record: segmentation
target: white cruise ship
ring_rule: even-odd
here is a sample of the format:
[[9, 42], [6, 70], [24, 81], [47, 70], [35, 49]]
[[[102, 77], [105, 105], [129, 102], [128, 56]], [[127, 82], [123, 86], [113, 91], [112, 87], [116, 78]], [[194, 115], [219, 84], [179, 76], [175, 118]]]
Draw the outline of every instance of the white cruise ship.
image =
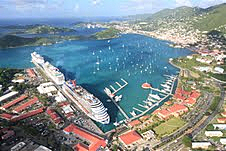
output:
[[88, 116], [92, 119], [103, 124], [109, 124], [110, 120], [110, 118], [107, 112], [107, 108], [105, 108], [101, 101], [93, 95], [86, 90], [80, 86], [77, 86], [74, 80], [70, 80], [70, 81], [65, 82], [62, 87], [63, 90], [70, 99]]
[[38, 52], [33, 52], [32, 54], [31, 52], [32, 61], [35, 65], [39, 65], [40, 66], [41, 64], [41, 67], [44, 63], [45, 62], [43, 57], [38, 54], [36, 53]]
[[62, 85], [65, 81], [65, 79], [64, 74], [59, 71], [60, 70], [48, 62], [45, 62], [43, 66], [44, 69], [47, 75], [48, 76], [58, 85]]
[[44, 58], [36, 52], [32, 52], [34, 53], [31, 53], [32, 61], [36, 66], [40, 67], [45, 71], [46, 75], [50, 78], [58, 85], [62, 85], [65, 81], [65, 79], [64, 74], [59, 71], [60, 70], [48, 62], [45, 62]]

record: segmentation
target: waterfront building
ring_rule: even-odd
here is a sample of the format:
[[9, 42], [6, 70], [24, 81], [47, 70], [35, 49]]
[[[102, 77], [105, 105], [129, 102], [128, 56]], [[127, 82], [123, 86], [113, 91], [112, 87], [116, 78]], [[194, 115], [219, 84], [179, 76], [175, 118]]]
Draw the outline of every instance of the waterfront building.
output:
[[138, 120], [134, 120], [130, 122], [129, 121], [128, 126], [133, 127], [140, 125], [142, 123]]
[[37, 87], [37, 91], [38, 90], [40, 94], [49, 94], [51, 97], [52, 93], [56, 93], [57, 91], [57, 90], [53, 83], [51, 82], [47, 82], [49, 83], [44, 83], [39, 85], [41, 86]]
[[226, 145], [226, 138], [221, 138], [220, 141], [221, 144]]
[[65, 128], [64, 129], [63, 131], [67, 134], [71, 134], [72, 133], [76, 136], [87, 141], [89, 141], [89, 145], [84, 145], [86, 144], [80, 143], [76, 144], [73, 148], [77, 151], [77, 150], [80, 151], [80, 150], [83, 151], [97, 151], [98, 149], [106, 147], [107, 144], [105, 140], [102, 138], [83, 129], [78, 127], [73, 124], [71, 124]]
[[205, 131], [205, 135], [208, 137], [222, 137], [223, 135], [224, 134], [220, 131]]
[[141, 140], [142, 142], [142, 138], [135, 130], [131, 130], [119, 136], [119, 139], [121, 143], [122, 143], [124, 147], [128, 149], [132, 148], [133, 145], [138, 145]]
[[217, 122], [220, 123], [226, 123], [226, 118], [225, 117], [223, 118], [217, 118]]

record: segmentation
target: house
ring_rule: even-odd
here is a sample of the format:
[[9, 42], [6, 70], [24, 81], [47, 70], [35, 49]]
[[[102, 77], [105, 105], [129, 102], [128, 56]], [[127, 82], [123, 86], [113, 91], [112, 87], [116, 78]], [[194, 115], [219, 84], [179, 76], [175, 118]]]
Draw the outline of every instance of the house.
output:
[[173, 115], [176, 117], [179, 117], [177, 116], [184, 114], [182, 113], [188, 112], [188, 108], [186, 106], [178, 104], [175, 104], [168, 109], [171, 113]]
[[140, 125], [142, 123], [138, 120], [134, 120], [130, 122], [127, 124], [131, 127], [134, 127]]
[[226, 112], [223, 112], [220, 114], [224, 117], [226, 117]]
[[171, 116], [171, 112], [167, 111], [169, 110], [164, 109], [163, 110], [159, 110], [157, 114], [158, 117], [163, 120], [163, 119], [167, 119]]
[[128, 149], [132, 147], [132, 145], [139, 143], [140, 140], [142, 140], [142, 138], [135, 130], [131, 130], [131, 131], [125, 133], [119, 136], [119, 139], [120, 141], [125, 147], [126, 148]]
[[21, 105], [17, 107], [13, 110], [13, 112], [18, 113], [24, 110], [29, 107], [38, 102], [39, 99], [37, 97], [33, 97], [33, 98]]
[[226, 130], [226, 124], [213, 124], [214, 129], [222, 130]]
[[205, 131], [205, 135], [208, 137], [222, 137], [223, 135], [224, 134], [220, 131]]
[[211, 143], [209, 142], [192, 142], [192, 149], [208, 149], [211, 145]]
[[223, 118], [217, 118], [217, 122], [220, 123], [226, 123], [226, 118], [225, 117]]

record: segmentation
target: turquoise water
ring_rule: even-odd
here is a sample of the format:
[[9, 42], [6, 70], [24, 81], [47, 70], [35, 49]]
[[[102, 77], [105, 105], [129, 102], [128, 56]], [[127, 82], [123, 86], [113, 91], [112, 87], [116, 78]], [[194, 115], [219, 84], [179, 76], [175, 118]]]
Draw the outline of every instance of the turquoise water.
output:
[[192, 52], [186, 49], [178, 49], [169, 47], [167, 42], [140, 35], [132, 34], [126, 34], [128, 35], [123, 35], [119, 38], [113, 39], [109, 42], [106, 40], [94, 41], [96, 40], [84, 41], [69, 41], [51, 46], [29, 47], [24, 47], [0, 50], [0, 67], [25, 68], [32, 67], [30, 53], [36, 51], [47, 58], [50, 62], [61, 69], [65, 74], [68, 79], [77, 79], [77, 82], [99, 97], [103, 104], [108, 108], [108, 112], [111, 117], [111, 125], [101, 125], [97, 123], [100, 128], [104, 131], [107, 131], [113, 128], [113, 122], [117, 119], [119, 121], [125, 119], [112, 102], [105, 101], [108, 99], [103, 90], [110, 85], [116, 87], [115, 81], [120, 83], [121, 78], [125, 79], [129, 84], [117, 94], [123, 94], [123, 99], [118, 103], [130, 118], [131, 117], [130, 113], [133, 109], [133, 107], [143, 110], [138, 104], [144, 104], [143, 102], [146, 98], [149, 92], [141, 88], [142, 83], [147, 82], [151, 83], [154, 88], [159, 88], [161, 83], [167, 79], [162, 75], [167, 74], [177, 74], [178, 70], [168, 63], [169, 58], [174, 58], [191, 54]]

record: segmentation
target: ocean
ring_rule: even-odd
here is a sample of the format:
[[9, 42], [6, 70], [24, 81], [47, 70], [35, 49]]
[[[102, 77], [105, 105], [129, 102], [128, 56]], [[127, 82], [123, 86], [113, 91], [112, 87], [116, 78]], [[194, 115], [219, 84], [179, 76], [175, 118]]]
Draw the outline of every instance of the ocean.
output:
[[115, 82], [122, 84], [121, 78], [127, 81], [128, 85], [116, 94], [119, 95], [123, 95], [122, 99], [119, 104], [129, 117], [133, 117], [130, 112], [135, 111], [136, 115], [140, 113], [133, 109], [134, 107], [142, 111], [146, 110], [137, 104], [146, 105], [143, 101], [147, 99], [147, 97], [150, 92], [147, 90], [142, 89], [141, 85], [146, 81], [156, 88], [161, 88], [160, 84], [166, 80], [164, 74], [171, 75], [177, 75], [179, 70], [168, 63], [169, 58], [175, 58], [192, 54], [191, 50], [173, 48], [168, 46], [169, 42], [156, 39], [141, 35], [133, 34], [124, 34], [117, 38], [109, 40], [85, 40], [67, 41], [49, 46], [22, 47], [6, 49], [0, 49], [0, 67], [19, 68], [26, 68], [33, 67], [33, 64], [29, 61], [31, 60], [30, 53], [36, 51], [46, 58], [49, 62], [58, 67], [65, 75], [67, 79], [76, 79], [77, 83], [81, 85], [96, 96], [103, 102], [104, 106], [108, 108], [108, 112], [111, 118], [111, 123], [108, 125], [102, 125], [98, 123], [96, 124], [105, 132], [114, 128], [113, 122], [120, 121], [126, 118], [121, 114], [113, 103], [108, 101], [108, 98], [104, 91], [105, 86], [109, 88], [111, 84], [115, 89], [119, 88]]

